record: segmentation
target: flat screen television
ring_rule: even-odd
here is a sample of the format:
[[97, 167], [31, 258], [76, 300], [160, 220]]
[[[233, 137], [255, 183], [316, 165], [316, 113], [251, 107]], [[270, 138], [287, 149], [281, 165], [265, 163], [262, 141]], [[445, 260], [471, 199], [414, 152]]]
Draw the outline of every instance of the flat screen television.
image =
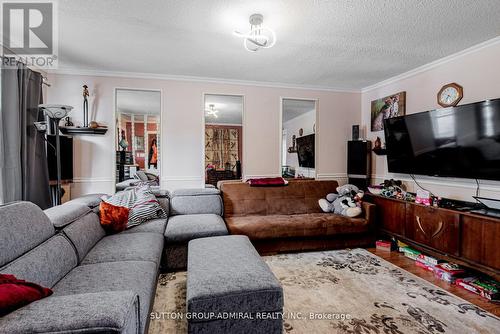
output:
[[298, 159], [300, 167], [315, 168], [315, 135], [311, 134], [306, 136], [300, 137], [296, 139]]
[[[62, 136], [61, 134], [60, 139], [61, 177], [62, 180], [73, 180], [73, 138], [69, 136]], [[52, 145], [47, 145], [47, 155], [49, 175], [49, 180], [53, 181], [57, 181], [57, 163], [55, 151], [56, 141], [55, 135], [48, 135], [47, 138], [48, 142]]]
[[495, 99], [453, 107], [435, 110], [387, 119], [384, 122], [384, 128], [387, 151], [388, 172], [398, 173], [450, 177], [500, 180], [500, 99]]

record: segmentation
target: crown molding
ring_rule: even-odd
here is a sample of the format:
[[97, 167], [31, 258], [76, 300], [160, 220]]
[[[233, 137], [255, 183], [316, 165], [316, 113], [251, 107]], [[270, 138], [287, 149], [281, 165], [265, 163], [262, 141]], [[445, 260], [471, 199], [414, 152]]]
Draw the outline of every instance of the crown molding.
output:
[[111, 77], [141, 79], [150, 79], [172, 81], [196, 82], [222, 84], [264, 87], [288, 89], [311, 90], [344, 93], [365, 93], [381, 87], [383, 87], [401, 80], [409, 78], [465, 56], [500, 43], [500, 36], [496, 37], [450, 55], [434, 61], [366, 87], [359, 89], [347, 89], [325, 86], [306, 85], [275, 82], [228, 79], [211, 77], [188, 76], [148, 73], [112, 71], [81, 69], [69, 67], [61, 67], [58, 69], [45, 71], [50, 74], [63, 75], [73, 75], [90, 76]]
[[288, 89], [311, 90], [341, 93], [361, 93], [360, 89], [344, 89], [325, 86], [290, 84], [277, 82], [257, 81], [242, 80], [218, 78], [193, 76], [173, 75], [149, 73], [131, 72], [109, 71], [93, 70], [61, 67], [58, 69], [48, 70], [48, 73], [58, 75], [74, 75], [89, 76], [112, 77], [124, 78], [177, 81], [209, 83], [235, 85], [252, 86]]
[[475, 45], [466, 49], [460, 51], [453, 54], [439, 59], [426, 64], [411, 70], [392, 77], [361, 89], [360, 92], [365, 93], [381, 87], [383, 87], [401, 80], [406, 79], [435, 68], [439, 66], [460, 58], [465, 56], [471, 54], [500, 43], [500, 35], [494, 38]]

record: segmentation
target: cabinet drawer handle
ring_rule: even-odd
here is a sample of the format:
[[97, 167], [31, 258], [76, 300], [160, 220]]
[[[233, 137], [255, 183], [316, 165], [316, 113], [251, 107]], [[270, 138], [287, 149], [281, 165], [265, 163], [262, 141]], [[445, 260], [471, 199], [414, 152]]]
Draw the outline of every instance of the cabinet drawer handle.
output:
[[[431, 238], [433, 238], [440, 234], [444, 226], [443, 222], [439, 220], [438, 227], [435, 232], [431, 235]], [[416, 216], [416, 220], [419, 228], [422, 232], [423, 234], [427, 236], [427, 234], [425, 230], [424, 230], [422, 226], [420, 217], [418, 216]]]

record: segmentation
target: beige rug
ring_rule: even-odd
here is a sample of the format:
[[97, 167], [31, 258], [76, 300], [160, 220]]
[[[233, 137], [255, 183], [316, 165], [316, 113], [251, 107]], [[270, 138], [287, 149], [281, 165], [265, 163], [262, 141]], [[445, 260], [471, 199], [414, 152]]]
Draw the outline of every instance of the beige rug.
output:
[[[311, 333], [342, 333], [385, 334], [415, 333], [422, 334], [445, 333], [459, 334], [482, 333], [500, 333], [500, 319], [465, 301], [387, 262], [363, 249], [304, 253], [269, 256], [263, 258], [283, 285], [285, 295], [284, 320], [284, 333], [294, 334]], [[183, 313], [185, 309], [186, 272], [161, 275], [153, 310], [156, 319], [151, 320], [149, 333], [187, 333], [187, 324]]]

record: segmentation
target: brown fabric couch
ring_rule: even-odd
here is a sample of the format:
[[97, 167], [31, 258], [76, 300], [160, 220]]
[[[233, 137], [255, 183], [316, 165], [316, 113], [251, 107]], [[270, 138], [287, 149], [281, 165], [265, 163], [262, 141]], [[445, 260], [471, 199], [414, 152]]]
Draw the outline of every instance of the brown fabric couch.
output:
[[335, 181], [303, 180], [291, 180], [287, 186], [281, 187], [250, 187], [247, 183], [239, 182], [220, 183], [224, 205], [224, 218], [230, 233], [247, 235], [260, 253], [270, 253], [292, 251], [329, 249], [366, 246], [374, 243], [374, 231], [375, 205], [363, 202], [364, 213], [362, 217], [350, 218], [330, 213], [323, 213], [317, 201], [334, 191], [339, 184]]

